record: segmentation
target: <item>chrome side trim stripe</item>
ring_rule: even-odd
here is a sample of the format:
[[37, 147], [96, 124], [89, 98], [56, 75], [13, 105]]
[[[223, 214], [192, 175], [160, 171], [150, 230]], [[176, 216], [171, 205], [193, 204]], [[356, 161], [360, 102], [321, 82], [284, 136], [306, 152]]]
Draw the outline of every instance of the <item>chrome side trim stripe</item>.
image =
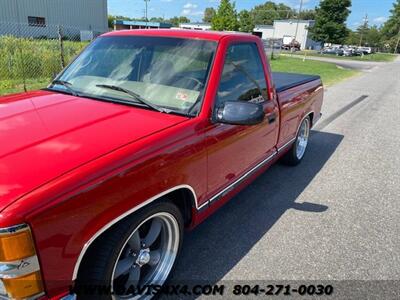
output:
[[279, 148], [278, 148], [277, 152], [278, 150], [278, 154], [280, 152], [285, 148], [293, 143], [296, 139], [297, 138], [294, 138], [290, 140], [289, 141]]
[[224, 196], [231, 191], [238, 185], [248, 177], [251, 175], [260, 168], [271, 160], [272, 160], [272, 158], [276, 156], [277, 152], [275, 150], [275, 152], [265, 159], [259, 163], [236, 180], [221, 191], [219, 192], [207, 201], [208, 203], [209, 204], [218, 199]]
[[201, 205], [198, 207], [195, 208], [199, 211], [206, 207], [209, 203], [209, 200], [206, 201]]

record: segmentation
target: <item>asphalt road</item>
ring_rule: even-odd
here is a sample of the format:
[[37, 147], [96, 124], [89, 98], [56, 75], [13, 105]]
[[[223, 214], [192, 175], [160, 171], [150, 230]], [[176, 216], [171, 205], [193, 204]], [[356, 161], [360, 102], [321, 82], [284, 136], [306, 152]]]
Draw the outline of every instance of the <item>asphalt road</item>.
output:
[[[335, 56], [320, 57], [316, 56], [307, 56], [306, 59], [313, 60], [329, 62], [333, 63], [344, 68], [353, 69], [364, 71], [369, 71], [375, 67], [379, 66], [383, 66], [387, 63], [383, 62], [365, 61], [350, 60], [348, 59], [335, 58]], [[302, 59], [305, 57], [302, 55], [292, 55], [292, 57]], [[285, 54], [285, 56], [289, 56], [291, 55]]]
[[[286, 280], [344, 280], [400, 280], [400, 59], [393, 63], [380, 64], [367, 72], [331, 87], [326, 92], [322, 118], [313, 132], [306, 157], [300, 166], [292, 168], [277, 164], [270, 169], [210, 218], [194, 230], [186, 235], [182, 254], [173, 276], [174, 280], [205, 280], [211, 283], [220, 284], [229, 282], [273, 280], [279, 282]], [[383, 282], [363, 282], [366, 287], [376, 286], [377, 298], [383, 299], [381, 286]], [[400, 281], [393, 284], [400, 288]], [[342, 285], [350, 282], [337, 282]]]

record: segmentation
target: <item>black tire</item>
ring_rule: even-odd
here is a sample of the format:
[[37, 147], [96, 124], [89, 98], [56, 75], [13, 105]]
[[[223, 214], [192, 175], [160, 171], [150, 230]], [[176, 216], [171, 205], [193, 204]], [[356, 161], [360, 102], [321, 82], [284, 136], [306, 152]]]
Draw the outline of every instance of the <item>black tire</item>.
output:
[[282, 157], [281, 162], [286, 165], [293, 166], [295, 166], [299, 164], [303, 159], [307, 148], [305, 148], [304, 153], [299, 157], [297, 153], [298, 142], [299, 136], [301, 132], [301, 129], [304, 123], [307, 124], [308, 129], [308, 133], [310, 133], [311, 125], [311, 121], [309, 116], [307, 116], [307, 117], [303, 119], [302, 123], [300, 124], [298, 132], [297, 132], [295, 141], [291, 147], [286, 154]]
[[77, 295], [79, 299], [112, 299], [109, 292], [111, 283], [111, 279], [114, 271], [114, 267], [126, 242], [139, 225], [152, 216], [158, 213], [167, 213], [173, 216], [177, 222], [179, 227], [179, 246], [176, 257], [171, 270], [168, 275], [171, 274], [174, 268], [182, 246], [184, 224], [182, 216], [179, 209], [173, 204], [169, 202], [157, 202], [148, 206], [129, 216], [116, 224], [94, 241], [86, 253], [79, 270], [74, 291]]

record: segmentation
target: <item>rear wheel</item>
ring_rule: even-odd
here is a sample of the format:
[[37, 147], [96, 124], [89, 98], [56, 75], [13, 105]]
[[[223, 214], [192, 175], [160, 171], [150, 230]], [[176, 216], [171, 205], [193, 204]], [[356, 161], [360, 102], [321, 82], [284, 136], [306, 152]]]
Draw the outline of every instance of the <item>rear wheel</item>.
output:
[[[77, 283], [78, 287], [77, 291], [79, 299], [148, 299], [152, 296], [145, 293], [137, 294], [137, 288], [149, 285], [163, 285], [171, 272], [176, 261], [182, 243], [183, 227], [183, 221], [179, 209], [171, 203], [159, 203], [143, 209], [140, 213], [125, 220], [99, 238], [89, 250], [88, 257], [82, 264]], [[111, 293], [104, 293], [104, 288], [108, 288]], [[85, 286], [92, 287], [89, 293]]]
[[310, 117], [307, 116], [302, 122], [300, 126], [297, 134], [296, 139], [289, 151], [285, 155], [282, 159], [283, 163], [294, 166], [299, 164], [303, 158], [307, 148], [311, 125]]

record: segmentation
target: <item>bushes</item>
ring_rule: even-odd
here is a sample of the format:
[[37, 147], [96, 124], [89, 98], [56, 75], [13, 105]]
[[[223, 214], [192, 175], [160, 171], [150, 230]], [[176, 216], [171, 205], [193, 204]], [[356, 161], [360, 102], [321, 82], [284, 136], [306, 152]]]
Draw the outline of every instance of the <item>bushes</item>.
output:
[[[62, 70], [61, 57], [61, 48], [58, 40], [44, 39], [20, 38], [9, 36], [0, 36], [0, 80], [22, 80], [44, 78], [51, 78]], [[85, 42], [64, 41], [63, 52], [65, 63], [67, 63], [83, 49], [88, 44]]]

